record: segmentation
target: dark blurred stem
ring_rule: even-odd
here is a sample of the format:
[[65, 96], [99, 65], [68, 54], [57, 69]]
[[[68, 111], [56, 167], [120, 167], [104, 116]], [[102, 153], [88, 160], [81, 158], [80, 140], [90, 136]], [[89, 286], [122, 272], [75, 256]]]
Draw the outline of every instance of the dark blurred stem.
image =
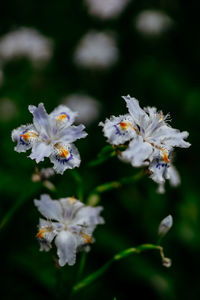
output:
[[[76, 278], [74, 286], [76, 285], [76, 283], [80, 281], [83, 273], [86, 261], [87, 253], [88, 252], [83, 252], [81, 257], [80, 262], [78, 269]], [[69, 300], [73, 300], [74, 295], [74, 291], [72, 287], [71, 293], [69, 299]]]
[[84, 251], [81, 256], [79, 267], [77, 274], [77, 277], [76, 282], [80, 281], [81, 278], [83, 273], [86, 261], [87, 254], [88, 253]]
[[91, 193], [89, 195], [86, 202], [88, 205], [95, 205], [95, 203], [93, 204], [94, 200], [93, 199], [97, 198], [99, 194], [100, 194], [113, 189], [117, 189], [123, 186], [123, 185], [133, 183], [139, 181], [144, 175], [145, 174], [143, 168], [141, 171], [134, 175], [127, 177], [122, 178], [117, 181], [108, 182], [100, 185], [93, 189]]

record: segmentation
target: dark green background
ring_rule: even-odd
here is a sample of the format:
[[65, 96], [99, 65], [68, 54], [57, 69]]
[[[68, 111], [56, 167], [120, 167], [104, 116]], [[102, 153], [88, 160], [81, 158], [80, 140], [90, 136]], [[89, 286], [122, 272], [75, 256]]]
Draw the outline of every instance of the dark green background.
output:
[[[0, 98], [11, 98], [16, 104], [18, 113], [16, 117], [8, 122], [1, 121], [0, 126], [1, 137], [0, 178], [1, 199], [0, 204], [0, 220], [8, 220], [0, 232], [1, 253], [0, 274], [0, 299], [53, 299], [59, 297], [65, 300], [74, 281], [81, 254], [77, 255], [76, 266], [57, 269], [54, 264], [55, 249], [49, 253], [39, 252], [39, 246], [35, 236], [40, 215], [32, 203], [34, 198], [47, 191], [40, 183], [32, 183], [30, 179], [36, 164], [25, 155], [14, 152], [14, 145], [11, 140], [11, 130], [22, 124], [31, 122], [31, 116], [27, 108], [29, 104], [37, 104], [42, 101], [49, 112], [59, 104], [62, 97], [71, 93], [84, 92], [96, 98], [102, 103], [103, 109], [100, 119], [126, 112], [125, 105], [120, 96], [129, 94], [139, 99], [141, 106], [155, 106], [166, 114], [170, 112], [173, 127], [191, 132], [188, 139], [192, 146], [188, 149], [176, 149], [175, 164], [181, 175], [182, 185], [175, 189], [168, 186], [165, 195], [156, 194], [156, 184], [146, 177], [138, 183], [123, 187], [119, 190], [108, 192], [102, 195], [101, 203], [104, 207], [103, 215], [106, 223], [95, 230], [96, 241], [88, 255], [84, 275], [94, 271], [116, 253], [126, 248], [148, 242], [156, 242], [158, 223], [169, 214], [173, 214], [174, 226], [163, 241], [166, 255], [172, 258], [173, 263], [171, 268], [167, 269], [162, 266], [158, 253], [146, 253], [139, 256], [132, 256], [116, 263], [100, 280], [77, 295], [75, 299], [142, 299], [200, 299], [199, 278], [200, 261], [199, 178], [199, 121], [200, 101], [199, 72], [200, 68], [199, 9], [199, 1], [156, 1], [150, 0], [132, 1], [118, 19], [110, 21], [101, 21], [90, 16], [80, 0], [51, 1], [5, 1], [0, 13], [0, 36], [21, 26], [35, 28], [55, 41], [55, 49], [53, 58], [44, 70], [35, 70], [27, 60], [21, 60], [6, 64], [4, 68], [5, 76], [4, 84], [0, 89]], [[82, 70], [75, 66], [72, 59], [75, 47], [81, 37], [90, 29], [103, 30], [112, 30], [117, 33], [120, 59], [116, 66], [105, 72]], [[86, 195], [96, 185], [138, 172], [129, 165], [124, 164], [115, 158], [96, 168], [88, 168], [87, 164], [107, 143], [97, 122], [87, 129], [89, 136], [77, 143], [83, 161], [79, 170]], [[174, 21], [174, 28], [160, 38], [143, 38], [133, 27], [134, 19], [139, 12], [148, 8], [164, 10]], [[54, 198], [76, 195], [77, 188], [72, 171], [66, 171], [63, 176], [57, 175], [52, 179], [57, 188], [56, 192], [50, 194]], [[17, 210], [14, 215], [9, 215], [13, 208]], [[43, 165], [50, 166], [47, 158]]]

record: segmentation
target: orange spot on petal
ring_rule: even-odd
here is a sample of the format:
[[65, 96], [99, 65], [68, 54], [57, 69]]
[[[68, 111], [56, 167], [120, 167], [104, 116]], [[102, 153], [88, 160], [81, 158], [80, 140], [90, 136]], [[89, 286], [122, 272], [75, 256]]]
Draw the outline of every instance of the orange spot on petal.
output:
[[36, 235], [37, 238], [41, 238], [42, 239], [44, 234], [46, 230], [44, 229], [40, 229], [38, 233]]
[[28, 133], [24, 134], [19, 135], [25, 140], [28, 140], [30, 138], [30, 134]]
[[166, 163], [169, 163], [169, 159], [167, 154], [165, 152], [162, 158]]
[[81, 235], [81, 236], [85, 241], [87, 244], [92, 244], [92, 240], [91, 236], [82, 232]]
[[70, 197], [69, 200], [69, 201], [71, 205], [77, 200], [73, 197]]
[[120, 122], [120, 127], [124, 130], [126, 130], [128, 126], [127, 122]]
[[62, 114], [58, 116], [57, 119], [57, 120], [62, 121], [67, 118], [67, 114]]

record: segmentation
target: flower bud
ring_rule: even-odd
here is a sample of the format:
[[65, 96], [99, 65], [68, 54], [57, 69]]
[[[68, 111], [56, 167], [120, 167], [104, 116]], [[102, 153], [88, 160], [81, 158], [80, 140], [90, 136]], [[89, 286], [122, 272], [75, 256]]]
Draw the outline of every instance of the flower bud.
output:
[[171, 215], [168, 216], [162, 220], [159, 226], [158, 231], [159, 236], [162, 237], [166, 235], [169, 230], [172, 227], [173, 223], [173, 219]]
[[162, 264], [162, 265], [168, 268], [171, 267], [172, 261], [171, 263], [171, 259], [165, 257], [164, 259], [163, 257]]

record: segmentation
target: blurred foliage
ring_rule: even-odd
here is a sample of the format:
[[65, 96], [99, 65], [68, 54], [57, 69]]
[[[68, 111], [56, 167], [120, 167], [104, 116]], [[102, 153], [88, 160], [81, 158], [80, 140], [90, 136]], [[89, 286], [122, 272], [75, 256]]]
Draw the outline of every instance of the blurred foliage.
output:
[[[147, 253], [129, 257], [113, 265], [105, 275], [92, 285], [76, 295], [73, 299], [130, 299], [138, 297], [152, 299], [199, 299], [200, 236], [199, 231], [200, 226], [199, 175], [199, 163], [198, 159], [199, 147], [198, 137], [199, 133], [200, 89], [199, 85], [200, 45], [198, 36], [199, 24], [198, 1], [133, 0], [116, 20], [101, 21], [88, 15], [86, 8], [81, 0], [39, 1], [7, 0], [1, 8], [0, 17], [0, 36], [21, 26], [35, 28], [44, 35], [53, 39], [55, 45], [53, 58], [44, 69], [34, 69], [28, 60], [24, 59], [9, 62], [3, 67], [4, 81], [0, 89], [0, 99], [9, 98], [15, 103], [16, 113], [8, 120], [0, 117], [1, 150], [0, 181], [1, 200], [0, 205], [1, 275], [1, 299], [56, 299], [61, 297], [67, 299], [72, 286], [76, 281], [76, 275], [81, 257], [80, 253], [75, 266], [56, 267], [56, 253], [54, 248], [50, 253], [39, 252], [39, 246], [35, 237], [39, 218], [39, 214], [33, 204], [33, 199], [38, 198], [41, 193], [49, 193], [54, 199], [67, 196], [78, 196], [83, 192], [85, 198], [97, 185], [136, 174], [138, 171], [114, 157], [95, 167], [88, 167], [88, 163], [96, 158], [101, 149], [107, 144], [98, 123], [111, 115], [123, 114], [126, 110], [121, 95], [129, 94], [139, 99], [141, 106], [155, 106], [165, 113], [170, 112], [173, 127], [190, 132], [189, 140], [193, 146], [188, 149], [176, 149], [175, 164], [180, 173], [182, 182], [181, 186], [175, 189], [168, 186], [165, 195], [156, 194], [156, 184], [146, 176], [138, 182], [101, 194], [101, 203], [106, 224], [98, 227], [95, 232], [95, 242], [87, 256], [84, 277], [96, 270], [117, 253], [125, 249], [139, 244], [156, 242], [158, 225], [165, 216], [172, 213], [174, 220], [174, 225], [164, 240], [163, 245], [167, 256], [172, 258], [172, 268], [166, 269], [162, 266], [157, 253]], [[31, 183], [31, 176], [34, 171], [35, 163], [27, 157], [27, 154], [14, 152], [14, 145], [10, 137], [12, 129], [32, 121], [27, 108], [29, 104], [37, 104], [42, 101], [49, 112], [58, 105], [63, 97], [76, 92], [82, 92], [93, 96], [101, 102], [103, 111], [98, 121], [87, 128], [89, 135], [86, 139], [76, 142], [82, 158], [81, 166], [76, 172], [67, 170], [63, 176], [57, 175], [52, 180], [57, 189], [52, 193], [39, 183]], [[111, 30], [116, 33], [121, 58], [114, 67], [105, 71], [92, 71], [80, 69], [72, 63], [74, 50], [81, 37], [90, 29], [103, 30]], [[140, 11], [148, 9], [160, 9], [168, 14], [174, 21], [173, 29], [158, 38], [146, 38], [138, 33], [133, 26], [135, 18]], [[47, 160], [38, 167], [50, 166]]]

